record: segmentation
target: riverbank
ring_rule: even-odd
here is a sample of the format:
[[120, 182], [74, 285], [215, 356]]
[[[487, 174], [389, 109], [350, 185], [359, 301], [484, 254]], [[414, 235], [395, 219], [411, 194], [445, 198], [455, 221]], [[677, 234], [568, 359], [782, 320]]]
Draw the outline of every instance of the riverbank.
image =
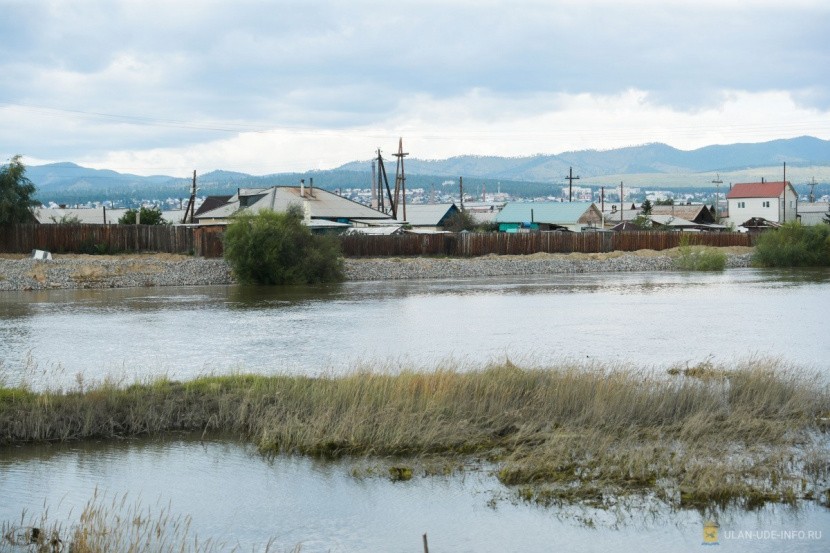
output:
[[[167, 254], [117, 256], [55, 255], [53, 260], [45, 261], [10, 255], [0, 256], [0, 291], [88, 288], [112, 288], [169, 286], [222, 285], [236, 282], [229, 265], [222, 259], [207, 259]], [[601, 272], [630, 272], [675, 270], [676, 249], [659, 252], [649, 250], [595, 254], [536, 254], [524, 256], [489, 256], [474, 258], [434, 258], [430, 257], [351, 259], [344, 260], [346, 280], [356, 281], [453, 278]], [[727, 267], [749, 267], [752, 248], [722, 248], [727, 254]]]

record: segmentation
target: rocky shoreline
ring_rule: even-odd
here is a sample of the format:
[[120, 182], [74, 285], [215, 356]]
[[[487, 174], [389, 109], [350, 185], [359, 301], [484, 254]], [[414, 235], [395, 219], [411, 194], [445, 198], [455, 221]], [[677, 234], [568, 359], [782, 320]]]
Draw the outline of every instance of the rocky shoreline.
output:
[[[171, 286], [218, 285], [231, 284], [236, 281], [229, 266], [221, 259], [206, 259], [165, 255], [140, 256], [57, 256], [52, 260], [16, 259], [0, 258], [0, 291]], [[672, 253], [656, 252], [624, 253], [616, 252], [611, 254], [537, 254], [525, 256], [488, 256], [477, 258], [398, 258], [345, 259], [346, 279], [352, 281], [455, 278], [573, 273], [667, 271], [675, 269]], [[727, 267], [749, 267], [751, 253], [728, 253]]]

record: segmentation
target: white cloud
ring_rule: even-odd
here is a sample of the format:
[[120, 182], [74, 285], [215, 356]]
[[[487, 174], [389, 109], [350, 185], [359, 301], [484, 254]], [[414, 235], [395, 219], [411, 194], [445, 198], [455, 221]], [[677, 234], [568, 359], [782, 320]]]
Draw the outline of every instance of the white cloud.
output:
[[336, 165], [355, 157], [368, 158], [374, 148], [404, 135], [418, 157], [443, 157], [463, 153], [523, 154], [579, 148], [604, 148], [659, 140], [684, 148], [730, 139], [759, 140], [806, 133], [826, 137], [830, 94], [830, 49], [825, 37], [830, 21], [828, 2], [651, 1], [479, 2], [452, 0], [379, 5], [373, 2], [265, 2], [12, 2], [0, 24], [0, 70], [6, 77], [0, 84], [0, 155], [21, 152], [40, 159], [125, 163], [151, 173], [157, 168], [198, 165], [262, 172]]
[[786, 91], [755, 93], [735, 90], [724, 94], [720, 105], [691, 114], [653, 103], [647, 92], [632, 89], [616, 95], [566, 94], [559, 93], [520, 98], [502, 97], [479, 89], [455, 98], [440, 100], [423, 96], [402, 100], [399, 115], [383, 126], [367, 126], [330, 130], [279, 128], [259, 133], [245, 133], [228, 138], [179, 148], [113, 151], [103, 157], [81, 159], [85, 165], [149, 174], [157, 173], [186, 174], [195, 168], [201, 173], [220, 168], [258, 174], [331, 168], [356, 159], [370, 159], [378, 146], [388, 155], [397, 148], [398, 137], [403, 137], [406, 150], [415, 158], [432, 159], [467, 154], [515, 156], [585, 149], [606, 149], [653, 142], [664, 142], [681, 149], [692, 149], [715, 143], [753, 142], [808, 134], [830, 139], [830, 113], [800, 107]]

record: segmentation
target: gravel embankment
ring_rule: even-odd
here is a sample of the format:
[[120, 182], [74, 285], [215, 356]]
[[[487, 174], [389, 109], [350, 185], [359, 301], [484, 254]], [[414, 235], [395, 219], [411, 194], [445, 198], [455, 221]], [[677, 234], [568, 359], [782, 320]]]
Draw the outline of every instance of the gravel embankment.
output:
[[[49, 261], [26, 259], [0, 259], [0, 290], [36, 290], [70, 288], [110, 288], [228, 284], [236, 282], [228, 266], [222, 259], [203, 259], [163, 255], [121, 257], [77, 256], [59, 256]], [[581, 254], [561, 255], [539, 254], [524, 256], [490, 256], [469, 259], [433, 258], [346, 259], [345, 264], [346, 279], [354, 281], [478, 277], [564, 273], [662, 271], [672, 270], [674, 266], [671, 255], [654, 252], [638, 252], [630, 254]], [[749, 267], [751, 253], [728, 253], [728, 267]]]

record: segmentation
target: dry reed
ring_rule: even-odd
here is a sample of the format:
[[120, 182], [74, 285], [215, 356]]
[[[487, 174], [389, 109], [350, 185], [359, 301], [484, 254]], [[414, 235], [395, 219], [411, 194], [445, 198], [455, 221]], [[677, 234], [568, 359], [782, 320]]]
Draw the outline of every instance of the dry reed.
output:
[[[244, 550], [240, 546], [212, 540], [200, 540], [191, 529], [190, 517], [171, 514], [169, 506], [157, 505], [147, 508], [139, 502], [130, 502], [125, 494], [108, 500], [96, 490], [79, 515], [77, 522], [71, 524], [51, 522], [48, 510], [36, 517], [30, 517], [24, 512], [19, 523], [6, 522], [0, 525], [0, 553], [23, 551], [42, 553], [110, 553], [118, 551], [132, 553], [186, 552], [191, 553], [240, 552]], [[274, 540], [269, 540], [262, 551], [278, 553]], [[300, 553], [300, 545], [291, 548], [292, 553]]]
[[674, 507], [736, 503], [750, 508], [768, 501], [794, 502], [798, 499], [827, 500], [830, 448], [825, 432], [830, 410], [830, 388], [819, 379], [773, 361], [755, 360], [728, 369], [708, 364], [667, 373], [592, 365], [523, 369], [507, 362], [465, 372], [450, 369], [392, 374], [364, 371], [340, 377], [267, 376], [241, 375], [203, 377], [183, 384], [165, 379], [126, 387], [106, 384], [84, 391], [33, 393], [24, 389], [0, 389], [0, 444], [134, 436], [177, 431], [232, 433], [253, 441], [265, 452], [295, 452], [312, 455], [438, 458], [477, 457], [497, 464], [501, 482], [516, 487], [521, 497], [543, 502], [599, 501], [618, 494], [653, 493]]

